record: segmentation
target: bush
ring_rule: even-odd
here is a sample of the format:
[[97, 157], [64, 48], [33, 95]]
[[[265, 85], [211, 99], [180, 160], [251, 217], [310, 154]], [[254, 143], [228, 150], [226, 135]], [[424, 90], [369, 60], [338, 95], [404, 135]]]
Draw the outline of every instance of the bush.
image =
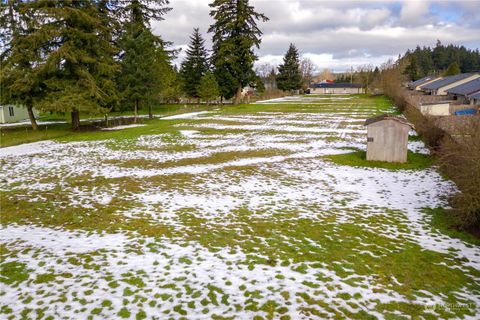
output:
[[439, 151], [439, 161], [441, 168], [456, 184], [461, 191], [449, 199], [454, 214], [459, 225], [465, 228], [471, 228], [478, 229], [480, 226], [480, 127], [475, 126], [464, 129], [462, 136], [458, 137], [454, 139], [445, 137], [442, 141]]
[[436, 151], [440, 146], [445, 136], [445, 132], [441, 129], [436, 126], [433, 119], [426, 117], [416, 108], [412, 106], [407, 105], [405, 109], [404, 113], [408, 120], [413, 123], [417, 132], [422, 138], [426, 145]]

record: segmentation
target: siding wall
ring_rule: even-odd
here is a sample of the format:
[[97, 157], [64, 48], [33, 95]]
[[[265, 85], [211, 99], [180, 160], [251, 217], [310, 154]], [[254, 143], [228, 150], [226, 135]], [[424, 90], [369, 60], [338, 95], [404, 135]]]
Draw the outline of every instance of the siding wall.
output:
[[[3, 105], [5, 106], [0, 106], [0, 123], [12, 123], [30, 119], [29, 118], [27, 108], [9, 105]], [[10, 115], [9, 107], [13, 107], [13, 116]], [[37, 113], [34, 108], [34, 113], [37, 117]]]
[[377, 161], [398, 162], [403, 163], [407, 161], [408, 133], [411, 127], [393, 120], [383, 120], [378, 122], [370, 124], [367, 129], [367, 134], [368, 138], [373, 138], [373, 141], [367, 141], [367, 160]]
[[312, 93], [310, 94], [357, 94], [361, 93], [361, 88], [312, 88], [310, 92]]
[[446, 116], [451, 114], [450, 111], [450, 104], [448, 103], [440, 103], [436, 104], [420, 105], [420, 110], [424, 115], [437, 116]]

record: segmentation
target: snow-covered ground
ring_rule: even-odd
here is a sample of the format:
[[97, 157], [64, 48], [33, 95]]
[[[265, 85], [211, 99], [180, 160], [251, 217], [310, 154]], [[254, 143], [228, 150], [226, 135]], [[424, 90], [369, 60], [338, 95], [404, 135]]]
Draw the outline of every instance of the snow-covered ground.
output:
[[107, 131], [121, 130], [126, 129], [139, 127], [146, 126], [143, 124], [132, 124], [128, 125], [122, 125], [111, 127], [106, 128], [102, 128], [102, 130]]
[[[214, 315], [248, 320], [258, 314], [263, 317], [299, 319], [346, 317], [362, 312], [378, 318], [413, 315], [399, 305], [413, 305], [419, 313], [441, 318], [443, 313], [430, 306], [443, 306], [454, 303], [468, 305], [469, 311], [463, 316], [474, 319], [480, 314], [480, 290], [461, 283], [452, 289], [441, 286], [421, 285], [414, 265], [411, 273], [385, 264], [390, 260], [400, 264], [411, 257], [402, 252], [416, 252], [418, 259], [410, 262], [431, 271], [433, 279], [439, 274], [458, 279], [460, 272], [472, 286], [480, 280], [480, 248], [442, 234], [432, 228], [422, 208], [447, 207], [446, 195], [456, 191], [455, 186], [441, 177], [434, 168], [418, 171], [390, 171], [381, 169], [338, 166], [323, 157], [364, 148], [366, 138], [363, 122], [376, 108], [357, 102], [355, 97], [289, 97], [263, 103], [298, 104], [298, 110], [228, 114], [217, 112], [198, 112], [165, 118], [185, 121], [174, 125], [175, 132], [140, 136], [134, 141], [115, 140], [62, 143], [46, 141], [0, 149], [0, 191], [22, 203], [55, 204], [52, 217], [73, 208], [81, 215], [100, 215], [111, 208], [127, 222], [133, 219], [147, 219], [149, 224], [163, 226], [172, 232], [156, 236], [139, 234], [136, 230], [101, 233], [38, 225], [35, 221], [5, 224], [0, 232], [0, 240], [6, 250], [3, 264], [14, 263], [24, 266], [28, 280], [1, 286], [0, 311], [17, 317], [32, 308], [27, 317], [42, 314], [56, 318], [76, 319], [96, 315], [100, 318], [136, 317], [211, 319]], [[302, 103], [321, 108], [320, 102], [348, 106], [334, 112], [307, 112]], [[409, 147], [416, 152], [429, 153], [421, 142], [410, 142]], [[127, 199], [131, 205], [118, 204]]]

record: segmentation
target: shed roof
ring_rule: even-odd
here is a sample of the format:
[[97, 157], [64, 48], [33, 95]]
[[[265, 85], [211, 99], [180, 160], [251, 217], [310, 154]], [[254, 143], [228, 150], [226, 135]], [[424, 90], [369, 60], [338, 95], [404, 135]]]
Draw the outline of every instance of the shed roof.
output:
[[313, 88], [361, 88], [361, 86], [360, 84], [350, 83], [317, 83], [312, 85]]
[[467, 95], [476, 92], [480, 90], [480, 78], [478, 78], [447, 90], [447, 93], [463, 95]]
[[459, 74], [451, 76], [448, 76], [444, 78], [427, 84], [421, 87], [424, 89], [431, 90], [436, 90], [446, 86], [465, 79], [475, 74], [473, 73], [462, 73], [464, 74]]
[[385, 120], [391, 120], [396, 121], [402, 124], [409, 126], [413, 129], [415, 129], [414, 128], [413, 124], [412, 124], [405, 119], [405, 118], [389, 114], [384, 114], [382, 115], [370, 118], [366, 120], [364, 125], [367, 126], [374, 123]]
[[409, 85], [409, 87], [413, 89], [414, 88], [421, 85], [438, 78], [439, 79], [441, 79], [437, 76], [427, 76], [412, 82]]
[[479, 91], [468, 95], [468, 98], [473, 99], [480, 99], [480, 91]]

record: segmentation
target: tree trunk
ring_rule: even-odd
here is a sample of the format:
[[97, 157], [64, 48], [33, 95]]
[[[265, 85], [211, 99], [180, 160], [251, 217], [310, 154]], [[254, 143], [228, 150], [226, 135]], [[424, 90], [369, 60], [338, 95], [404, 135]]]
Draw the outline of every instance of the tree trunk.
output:
[[38, 128], [39, 128], [35, 118], [35, 116], [33, 112], [33, 106], [29, 103], [28, 102], [27, 107], [28, 114], [32, 127], [33, 130], [38, 130]]
[[73, 109], [72, 113], [71, 111], [72, 129], [74, 130], [78, 130], [80, 127], [80, 115], [78, 110], [77, 109]]
[[138, 99], [135, 100], [134, 111], [134, 123], [138, 122], [137, 121], [138, 113]]
[[149, 104], [149, 118], [152, 119], [153, 117], [153, 113], [151, 104]]
[[237, 92], [236, 92], [234, 100], [234, 104], [236, 105], [240, 104], [241, 100], [242, 87], [240, 84], [238, 88], [237, 87]]

